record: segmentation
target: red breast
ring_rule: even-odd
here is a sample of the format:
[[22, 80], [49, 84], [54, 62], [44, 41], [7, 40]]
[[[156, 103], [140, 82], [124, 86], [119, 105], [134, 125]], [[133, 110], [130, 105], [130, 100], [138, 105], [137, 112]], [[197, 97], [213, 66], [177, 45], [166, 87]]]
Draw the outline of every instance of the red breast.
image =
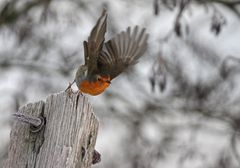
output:
[[83, 80], [80, 84], [80, 91], [84, 93], [86, 93], [92, 95], [98, 95], [102, 93], [110, 84], [110, 77], [104, 77], [102, 76], [98, 78], [97, 79], [96, 81], [92, 81], [92, 82], [87, 80]]

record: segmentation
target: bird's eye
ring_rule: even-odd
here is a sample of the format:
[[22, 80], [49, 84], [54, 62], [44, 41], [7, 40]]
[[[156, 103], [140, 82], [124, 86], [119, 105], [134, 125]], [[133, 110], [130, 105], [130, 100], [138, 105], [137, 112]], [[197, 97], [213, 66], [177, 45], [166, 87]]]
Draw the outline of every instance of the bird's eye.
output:
[[97, 76], [97, 80], [99, 81], [103, 81], [102, 80], [100, 76]]

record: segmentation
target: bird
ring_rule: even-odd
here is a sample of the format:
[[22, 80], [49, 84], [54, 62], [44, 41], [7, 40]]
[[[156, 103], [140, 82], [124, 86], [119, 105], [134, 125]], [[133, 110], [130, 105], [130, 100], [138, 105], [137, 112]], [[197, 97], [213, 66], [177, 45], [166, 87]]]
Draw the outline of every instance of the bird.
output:
[[71, 85], [75, 82], [81, 94], [83, 93], [88, 94], [94, 96], [98, 95], [104, 92], [106, 88], [110, 86], [112, 80], [124, 71], [130, 66], [136, 64], [138, 60], [145, 52], [147, 48], [148, 33], [146, 33], [146, 28], [139, 28], [139, 26], [135, 26], [133, 29], [129, 27], [124, 31], [116, 35], [116, 36], [105, 42], [105, 35], [107, 27], [107, 10], [104, 8], [101, 15], [98, 19], [96, 24], [91, 31], [87, 41], [83, 41], [84, 55], [84, 59], [85, 63], [78, 68], [76, 72], [74, 82], [70, 83], [67, 89], [71, 88]]

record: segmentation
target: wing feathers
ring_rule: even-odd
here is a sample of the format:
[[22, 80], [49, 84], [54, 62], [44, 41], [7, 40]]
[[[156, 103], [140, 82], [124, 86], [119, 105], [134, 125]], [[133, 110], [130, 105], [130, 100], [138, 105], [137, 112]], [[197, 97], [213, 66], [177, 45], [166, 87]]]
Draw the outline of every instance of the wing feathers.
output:
[[100, 72], [104, 74], [110, 74], [111, 80], [123, 71], [130, 65], [134, 65], [137, 61], [144, 53], [146, 51], [147, 45], [148, 34], [145, 33], [145, 29], [141, 29], [137, 26], [135, 26], [131, 32], [131, 27], [128, 27], [126, 31], [122, 32], [112, 39], [105, 43], [103, 50], [100, 54], [98, 63]]
[[99, 55], [102, 50], [102, 46], [103, 48], [105, 38], [104, 38], [106, 31], [106, 25], [107, 13], [105, 9], [104, 9], [101, 16], [98, 20], [96, 24], [92, 30], [88, 39], [88, 42], [84, 42], [85, 62], [88, 66], [88, 75], [95, 73], [97, 70], [97, 62]]
[[85, 41], [83, 42], [84, 50], [84, 54], [85, 66], [87, 63], [89, 58], [88, 57], [88, 49], [87, 42]]
[[106, 31], [107, 21], [107, 13], [104, 9], [95, 26], [93, 28], [87, 41], [83, 41], [84, 50], [85, 64], [88, 68], [88, 76], [92, 76], [94, 74], [101, 74], [110, 75], [110, 78], [113, 79], [123, 71], [130, 65], [135, 64], [139, 58], [143, 55], [147, 48], [147, 43], [148, 35], [145, 31], [145, 29], [141, 29], [136, 25], [132, 30], [129, 26], [127, 29], [105, 43], [104, 44], [105, 38], [104, 38]]

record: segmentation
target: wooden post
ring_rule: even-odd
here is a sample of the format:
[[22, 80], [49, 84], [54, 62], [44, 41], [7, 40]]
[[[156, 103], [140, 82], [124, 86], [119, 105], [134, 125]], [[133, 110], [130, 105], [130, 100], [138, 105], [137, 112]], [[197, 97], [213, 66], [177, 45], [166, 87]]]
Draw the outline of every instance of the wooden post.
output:
[[42, 116], [45, 120], [45, 124], [41, 130], [37, 132], [35, 130], [31, 130], [29, 125], [16, 120], [14, 121], [10, 137], [10, 143], [7, 160], [5, 161], [4, 168], [90, 168], [92, 164], [93, 153], [97, 136], [98, 125], [99, 125], [98, 121], [93, 113], [93, 110], [86, 97], [78, 94], [71, 94], [71, 98], [65, 91], [60, 93], [51, 95], [47, 98], [46, 102], [42, 101], [28, 104], [20, 109], [19, 112], [25, 115], [36, 117]]

